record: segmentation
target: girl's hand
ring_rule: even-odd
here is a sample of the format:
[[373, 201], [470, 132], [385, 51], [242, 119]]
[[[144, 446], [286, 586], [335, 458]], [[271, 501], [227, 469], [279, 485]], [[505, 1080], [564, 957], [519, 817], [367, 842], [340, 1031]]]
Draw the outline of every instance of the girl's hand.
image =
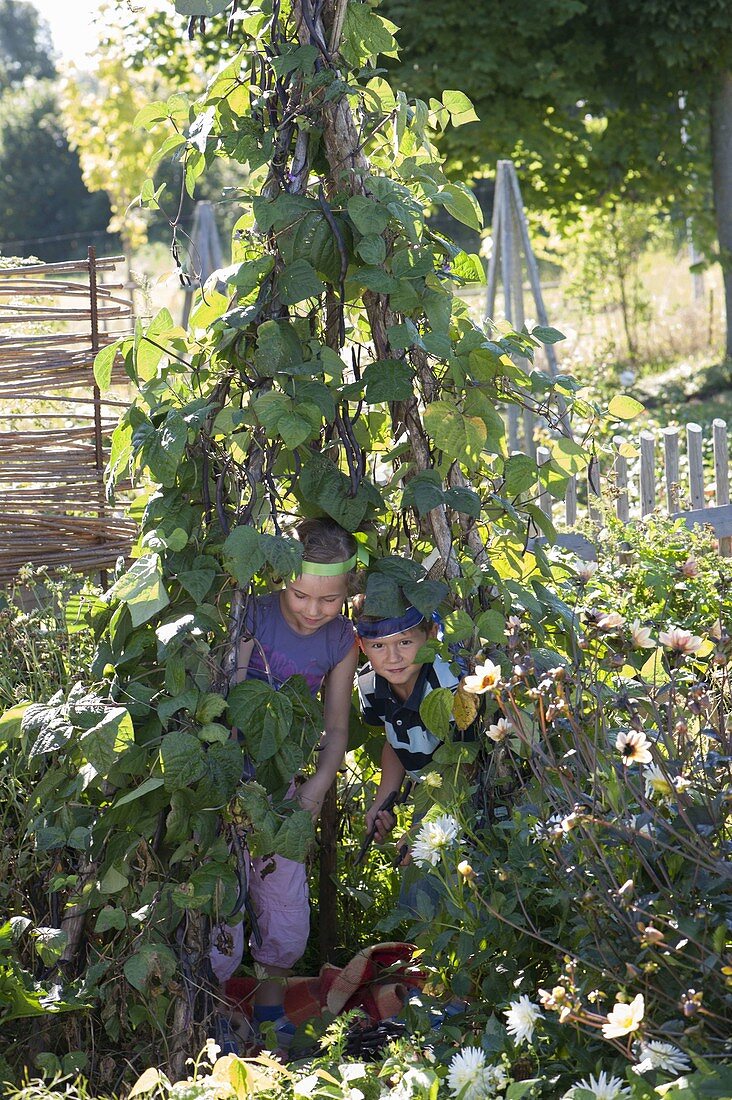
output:
[[372, 828], [375, 828], [374, 841], [378, 844], [383, 843], [396, 825], [396, 817], [391, 811], [379, 809], [381, 801], [377, 801], [367, 812], [365, 816], [366, 832], [370, 833]]
[[316, 823], [320, 815], [327, 790], [323, 783], [316, 774], [297, 787], [295, 793], [295, 797], [302, 808], [310, 813], [314, 823]]

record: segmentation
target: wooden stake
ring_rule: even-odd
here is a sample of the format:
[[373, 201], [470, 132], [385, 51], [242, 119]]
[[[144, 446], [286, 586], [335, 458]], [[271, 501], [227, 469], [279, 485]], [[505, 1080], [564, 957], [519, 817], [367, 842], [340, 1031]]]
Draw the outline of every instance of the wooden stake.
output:
[[[723, 419], [715, 418], [712, 424], [715, 473], [715, 503], [717, 507], [728, 505], [730, 501], [729, 461], [727, 425]], [[726, 557], [732, 557], [732, 539], [723, 536], [719, 541], [719, 554]]]

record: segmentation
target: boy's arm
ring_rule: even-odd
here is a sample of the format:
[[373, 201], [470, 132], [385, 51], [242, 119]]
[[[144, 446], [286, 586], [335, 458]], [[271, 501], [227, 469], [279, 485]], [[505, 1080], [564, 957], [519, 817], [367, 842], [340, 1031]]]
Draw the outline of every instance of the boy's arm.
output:
[[349, 718], [354, 675], [358, 659], [358, 651], [356, 645], [327, 676], [325, 687], [324, 712], [324, 731], [318, 749], [315, 774], [298, 788], [297, 797], [304, 809], [309, 810], [316, 821], [319, 816], [323, 801], [343, 761], [348, 744]]
[[401, 787], [406, 771], [393, 748], [387, 740], [383, 746], [381, 758], [381, 777], [373, 804], [367, 812], [365, 820], [368, 833], [375, 825], [375, 834], [374, 838], [377, 843], [382, 843], [386, 838], [396, 823], [395, 815], [389, 810], [380, 810], [379, 808], [391, 793], [398, 791]]

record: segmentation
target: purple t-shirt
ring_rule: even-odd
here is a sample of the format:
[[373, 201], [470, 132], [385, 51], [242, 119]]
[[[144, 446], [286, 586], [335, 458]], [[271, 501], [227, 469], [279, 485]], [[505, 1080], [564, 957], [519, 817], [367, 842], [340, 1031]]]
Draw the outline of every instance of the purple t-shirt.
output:
[[282, 614], [280, 606], [280, 592], [250, 600], [245, 623], [246, 630], [256, 639], [249, 662], [247, 677], [271, 683], [278, 690], [285, 680], [294, 675], [304, 676], [312, 695], [317, 695], [325, 678], [352, 649], [356, 641], [354, 628], [349, 620], [340, 615], [309, 635], [301, 635], [290, 627]]

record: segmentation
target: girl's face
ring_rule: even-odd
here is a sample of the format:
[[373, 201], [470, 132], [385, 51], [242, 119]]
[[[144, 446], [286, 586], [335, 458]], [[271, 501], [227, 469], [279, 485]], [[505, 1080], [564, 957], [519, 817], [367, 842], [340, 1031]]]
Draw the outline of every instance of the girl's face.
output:
[[415, 662], [416, 655], [429, 637], [433, 637], [437, 629], [432, 624], [428, 630], [419, 625], [406, 631], [381, 639], [360, 639], [361, 646], [374, 671], [385, 679], [392, 687], [396, 696], [406, 701], [413, 689], [423, 665]]
[[346, 599], [348, 586], [348, 574], [331, 577], [304, 574], [294, 580], [290, 581], [280, 594], [280, 607], [287, 624], [299, 634], [308, 635], [314, 633], [338, 616]]

